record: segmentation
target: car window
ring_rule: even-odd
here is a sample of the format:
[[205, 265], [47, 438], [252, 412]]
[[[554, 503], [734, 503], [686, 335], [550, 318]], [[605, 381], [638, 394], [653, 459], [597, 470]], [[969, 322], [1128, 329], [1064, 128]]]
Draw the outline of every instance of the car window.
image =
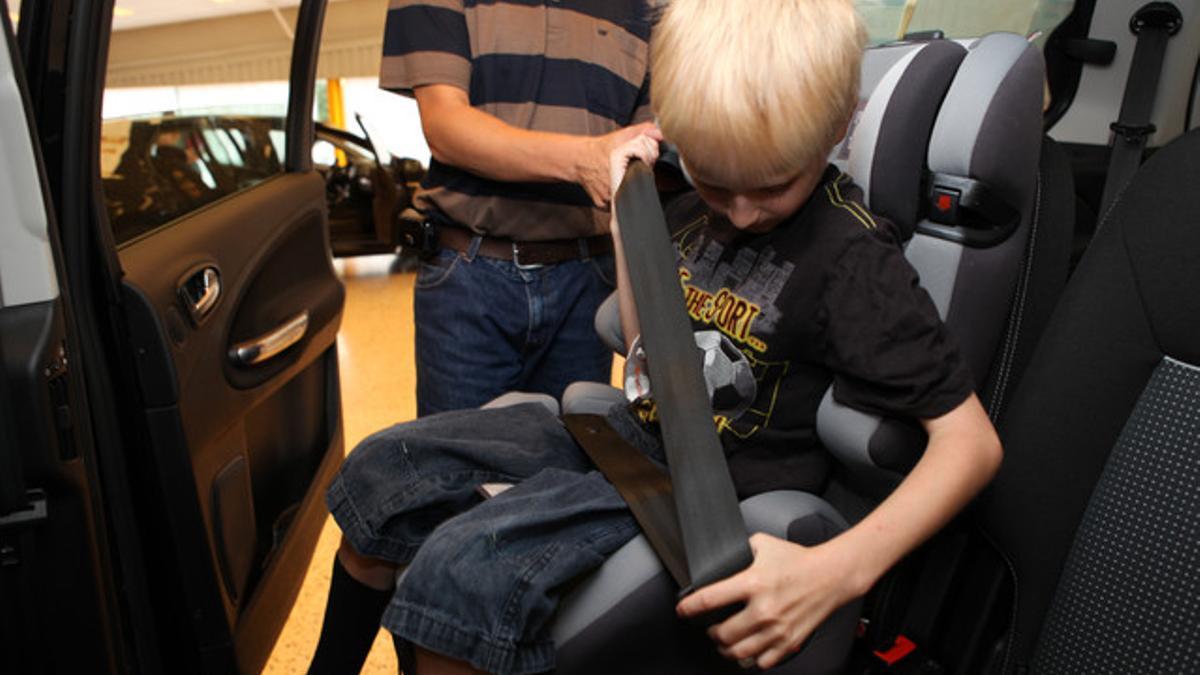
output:
[[1041, 40], [1070, 13], [1074, 5], [1074, 0], [854, 0], [866, 25], [872, 45], [895, 40], [907, 33], [940, 30], [949, 38], [974, 37], [997, 31], [1013, 32]]
[[286, 135], [285, 122], [289, 90], [287, 80], [292, 31], [254, 30], [263, 47], [279, 53], [280, 59], [264, 59], [236, 68], [222, 68], [218, 62], [207, 63], [205, 54], [214, 54], [212, 28], [201, 21], [146, 25], [139, 22], [125, 29], [118, 15], [112, 35], [104, 98], [99, 156], [100, 175], [110, 224], [118, 245], [155, 230], [212, 203], [251, 188], [285, 170]]

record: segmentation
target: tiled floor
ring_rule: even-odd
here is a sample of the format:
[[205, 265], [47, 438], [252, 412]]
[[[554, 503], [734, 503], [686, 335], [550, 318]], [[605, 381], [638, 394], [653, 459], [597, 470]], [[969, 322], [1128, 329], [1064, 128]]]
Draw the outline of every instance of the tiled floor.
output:
[[[346, 285], [347, 295], [339, 341], [339, 355], [346, 450], [350, 449], [367, 435], [386, 426], [415, 417], [415, 374], [413, 366], [412, 291], [415, 274], [394, 271], [394, 256], [373, 256], [339, 260], [335, 263]], [[332, 519], [327, 519], [299, 596], [264, 671], [268, 675], [305, 674], [319, 635], [330, 579], [330, 571], [340, 534]], [[397, 668], [390, 637], [380, 632], [362, 674], [395, 675]], [[621, 366], [618, 358], [614, 371]]]

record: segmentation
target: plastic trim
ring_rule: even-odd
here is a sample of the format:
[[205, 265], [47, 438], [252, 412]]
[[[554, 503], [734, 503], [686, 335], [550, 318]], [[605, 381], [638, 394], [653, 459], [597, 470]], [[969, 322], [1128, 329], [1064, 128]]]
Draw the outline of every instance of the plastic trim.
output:
[[48, 220], [26, 108], [15, 70], [14, 46], [9, 40], [10, 32], [5, 30], [6, 46], [0, 53], [0, 155], [4, 158], [0, 165], [0, 202], [8, 206], [6, 217], [0, 218], [0, 307], [52, 301], [59, 293], [53, 255], [47, 232]]

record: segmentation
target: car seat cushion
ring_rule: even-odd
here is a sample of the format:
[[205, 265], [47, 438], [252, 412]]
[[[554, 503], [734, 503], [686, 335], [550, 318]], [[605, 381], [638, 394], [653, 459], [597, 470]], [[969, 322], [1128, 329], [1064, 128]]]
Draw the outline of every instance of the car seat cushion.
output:
[[1122, 432], [1087, 507], [1069, 555], [1034, 658], [1033, 672], [1200, 672], [1200, 610], [1200, 403], [1200, 368], [1165, 357], [1153, 373]]

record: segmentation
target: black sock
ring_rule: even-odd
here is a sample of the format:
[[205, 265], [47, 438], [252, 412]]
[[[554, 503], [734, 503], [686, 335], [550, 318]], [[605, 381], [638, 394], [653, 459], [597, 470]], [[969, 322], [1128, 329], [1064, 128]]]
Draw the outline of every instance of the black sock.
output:
[[402, 675], [417, 675], [414, 648], [412, 643], [400, 638], [393, 633], [391, 635], [397, 658], [398, 668]]
[[372, 645], [379, 628], [382, 614], [393, 594], [391, 590], [380, 591], [363, 584], [352, 577], [335, 556], [330, 590], [319, 642], [308, 671], [309, 675], [345, 675], [359, 673]]

